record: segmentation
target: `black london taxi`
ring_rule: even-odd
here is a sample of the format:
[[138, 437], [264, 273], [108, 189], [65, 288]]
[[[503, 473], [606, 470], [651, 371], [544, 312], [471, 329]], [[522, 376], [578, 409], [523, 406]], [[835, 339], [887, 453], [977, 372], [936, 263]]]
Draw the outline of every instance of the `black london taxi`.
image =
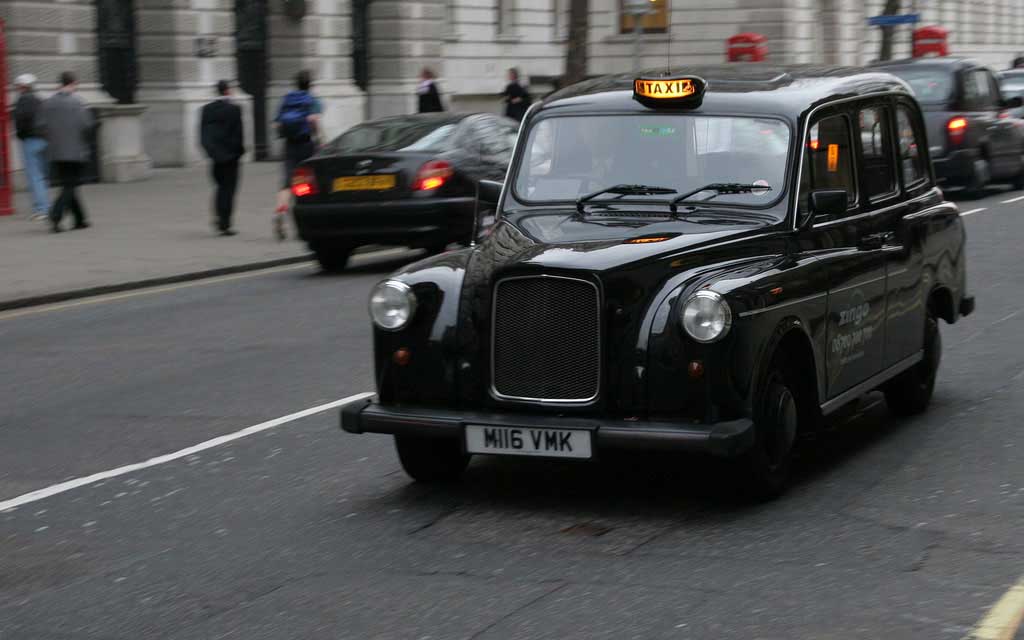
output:
[[504, 184], [487, 183], [480, 196], [497, 210], [497, 222], [485, 240], [474, 246], [416, 262], [378, 284], [371, 293], [377, 396], [343, 408], [342, 426], [347, 432], [393, 434], [403, 469], [417, 481], [455, 480], [475, 453], [591, 460], [604, 450], [626, 448], [703, 453], [724, 458], [736, 485], [756, 498], [778, 495], [785, 488], [798, 435], [814, 432], [825, 417], [872, 390], [882, 390], [893, 413], [906, 416], [925, 410], [933, 392], [941, 351], [939, 319], [951, 324], [974, 309], [965, 282], [965, 231], [957, 209], [935, 185], [921, 111], [904, 81], [884, 72], [842, 68], [757, 66], [694, 68], [635, 77], [605, 77], [563, 89], [534, 106], [525, 118]]

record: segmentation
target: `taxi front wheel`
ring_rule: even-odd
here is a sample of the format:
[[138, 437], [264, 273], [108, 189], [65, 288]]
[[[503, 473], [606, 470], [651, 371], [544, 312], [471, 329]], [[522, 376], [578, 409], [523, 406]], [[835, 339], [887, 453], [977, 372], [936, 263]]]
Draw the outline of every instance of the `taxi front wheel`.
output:
[[784, 358], [777, 357], [766, 377], [755, 418], [755, 443], [749, 451], [735, 461], [734, 479], [738, 483], [736, 487], [741, 497], [757, 500], [769, 500], [782, 494], [788, 486], [797, 436], [800, 426], [800, 416], [806, 413], [806, 403], [814, 400], [807, 396], [806, 385], [801, 385], [797, 368], [787, 364]]
[[929, 311], [925, 326], [925, 340], [922, 360], [913, 367], [898, 376], [885, 386], [884, 392], [888, 407], [893, 414], [903, 417], [913, 416], [924, 412], [930, 404], [941, 359], [942, 347], [941, 334], [939, 330], [938, 320], [933, 313]]
[[398, 457], [405, 472], [416, 481], [423, 483], [434, 483], [451, 482], [457, 480], [465, 470], [470, 460], [470, 456], [464, 453], [458, 440], [449, 438], [436, 438], [395, 435], [395, 443]]

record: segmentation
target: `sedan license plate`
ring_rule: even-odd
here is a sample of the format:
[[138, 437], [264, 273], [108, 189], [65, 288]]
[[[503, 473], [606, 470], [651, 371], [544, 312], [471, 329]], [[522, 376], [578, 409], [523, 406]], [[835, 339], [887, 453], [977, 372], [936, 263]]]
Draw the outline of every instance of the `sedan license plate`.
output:
[[469, 453], [587, 459], [592, 457], [591, 432], [586, 430], [515, 427], [501, 427], [478, 425], [467, 425], [465, 429], [466, 449]]
[[333, 192], [346, 191], [385, 190], [393, 189], [396, 184], [396, 177], [392, 174], [377, 174], [379, 175], [353, 176], [336, 178], [333, 183]]

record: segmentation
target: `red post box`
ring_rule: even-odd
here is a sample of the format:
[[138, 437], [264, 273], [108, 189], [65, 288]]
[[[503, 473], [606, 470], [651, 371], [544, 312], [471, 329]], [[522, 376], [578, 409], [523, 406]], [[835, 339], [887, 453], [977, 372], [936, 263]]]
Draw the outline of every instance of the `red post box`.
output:
[[767, 38], [763, 34], [750, 32], [735, 34], [727, 40], [727, 61], [732, 62], [746, 61], [755, 62], [761, 62], [766, 60], [768, 51], [766, 46]]
[[10, 116], [7, 101], [8, 81], [7, 77], [6, 58], [5, 23], [0, 18], [0, 216], [13, 215], [13, 186], [11, 182], [11, 150], [8, 132], [10, 124], [9, 120]]
[[924, 57], [930, 54], [938, 56], [948, 56], [948, 30], [937, 26], [928, 26], [914, 30], [912, 39], [913, 43], [912, 54], [914, 58]]

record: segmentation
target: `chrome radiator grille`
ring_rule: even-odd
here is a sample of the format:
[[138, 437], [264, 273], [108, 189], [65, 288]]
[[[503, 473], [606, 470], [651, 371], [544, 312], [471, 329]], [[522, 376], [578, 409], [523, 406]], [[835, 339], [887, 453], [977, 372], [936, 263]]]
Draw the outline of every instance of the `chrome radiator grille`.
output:
[[599, 291], [593, 283], [578, 279], [549, 276], [507, 278], [496, 284], [493, 301], [492, 386], [496, 396], [507, 399], [570, 402], [583, 402], [595, 399], [599, 391], [601, 328]]

